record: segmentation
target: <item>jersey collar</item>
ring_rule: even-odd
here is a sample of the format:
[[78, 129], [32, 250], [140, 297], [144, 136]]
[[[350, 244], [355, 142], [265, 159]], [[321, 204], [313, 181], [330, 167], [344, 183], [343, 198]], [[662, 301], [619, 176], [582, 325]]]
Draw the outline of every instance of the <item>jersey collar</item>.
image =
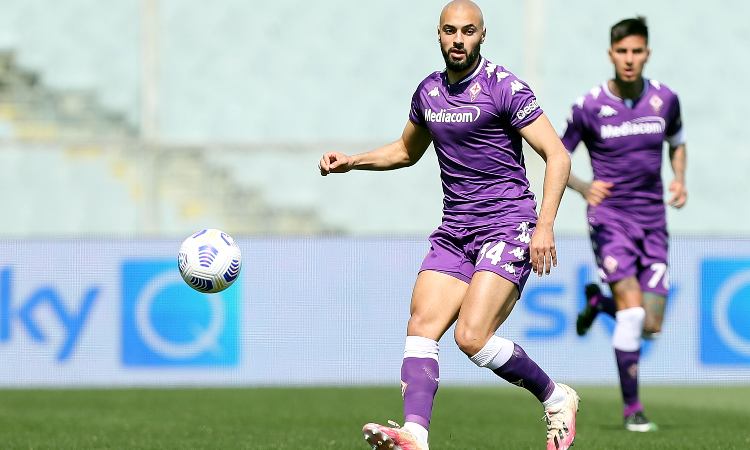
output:
[[644, 97], [648, 89], [649, 83], [650, 85], [650, 80], [644, 77], [643, 78], [643, 89], [641, 93], [638, 98], [630, 101], [626, 102], [626, 100], [619, 97], [612, 93], [608, 86], [608, 81], [602, 82], [602, 89], [605, 94], [612, 99], [618, 102], [622, 103], [626, 105], [630, 108], [637, 103], [640, 99]]

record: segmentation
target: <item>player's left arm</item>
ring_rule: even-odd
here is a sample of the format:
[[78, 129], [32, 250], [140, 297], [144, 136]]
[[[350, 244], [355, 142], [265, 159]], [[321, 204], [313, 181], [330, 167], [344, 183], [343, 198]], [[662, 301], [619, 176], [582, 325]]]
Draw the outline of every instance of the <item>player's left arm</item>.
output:
[[543, 197], [537, 224], [530, 245], [530, 255], [533, 269], [540, 277], [544, 273], [549, 274], [552, 266], [557, 266], [557, 258], [554, 240], [554, 222], [570, 173], [571, 163], [569, 153], [565, 148], [546, 115], [542, 114], [530, 124], [520, 129], [519, 132], [524, 139], [545, 161], [546, 165], [543, 188]]
[[675, 146], [670, 145], [669, 151], [670, 161], [674, 173], [674, 177], [668, 188], [672, 195], [669, 201], [669, 205], [675, 208], [681, 208], [686, 204], [687, 198], [687, 191], [685, 183], [686, 159], [686, 144], [682, 143]]
[[671, 165], [674, 173], [674, 177], [668, 189], [673, 194], [667, 203], [674, 208], [682, 208], [685, 204], [687, 200], [687, 192], [685, 179], [686, 167], [686, 145], [679, 98], [675, 95], [670, 103], [670, 107], [667, 119], [666, 140], [669, 145], [669, 154]]

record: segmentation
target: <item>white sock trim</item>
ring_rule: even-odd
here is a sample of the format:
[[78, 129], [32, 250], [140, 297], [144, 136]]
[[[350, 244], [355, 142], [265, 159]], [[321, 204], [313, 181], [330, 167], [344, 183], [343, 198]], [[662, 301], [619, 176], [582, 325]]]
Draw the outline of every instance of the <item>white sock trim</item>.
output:
[[542, 402], [543, 406], [545, 410], [558, 411], [563, 405], [567, 397], [566, 391], [555, 382], [555, 387], [552, 393], [548, 399]]
[[621, 310], [616, 312], [616, 324], [612, 338], [612, 344], [615, 349], [622, 351], [637, 351], [641, 346], [641, 339], [645, 317], [645, 311], [643, 307], [634, 307]]
[[495, 370], [505, 364], [512, 356], [514, 345], [512, 341], [493, 335], [479, 352], [469, 359], [479, 367], [486, 367], [491, 370]]
[[402, 428], [407, 430], [411, 432], [421, 443], [426, 445], [428, 442], [428, 437], [429, 433], [428, 430], [421, 425], [417, 423], [413, 422], [406, 422]]
[[419, 358], [430, 358], [438, 361], [439, 350], [439, 346], [438, 342], [431, 339], [419, 336], [407, 336], [406, 338], [404, 352], [404, 358], [410, 357]]

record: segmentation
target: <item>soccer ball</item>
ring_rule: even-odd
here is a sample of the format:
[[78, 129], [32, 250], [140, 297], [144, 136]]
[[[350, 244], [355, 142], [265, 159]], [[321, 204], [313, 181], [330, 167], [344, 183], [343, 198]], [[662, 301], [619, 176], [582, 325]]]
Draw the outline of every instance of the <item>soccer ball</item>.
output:
[[206, 293], [214, 293], [222, 291], [230, 286], [238, 277], [241, 267], [241, 253], [240, 249], [231, 236], [217, 229], [204, 229], [195, 233], [183, 241], [178, 254], [178, 266], [181, 276], [188, 285], [198, 291]]

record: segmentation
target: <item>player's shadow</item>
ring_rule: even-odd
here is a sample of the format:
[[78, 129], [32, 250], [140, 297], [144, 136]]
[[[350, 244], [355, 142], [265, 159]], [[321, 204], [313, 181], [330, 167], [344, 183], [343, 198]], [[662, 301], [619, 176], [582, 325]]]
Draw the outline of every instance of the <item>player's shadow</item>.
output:
[[[598, 424], [588, 424], [587, 427], [590, 428], [595, 428], [603, 431], [620, 432], [631, 434], [648, 434], [651, 432], [642, 432], [644, 433], [626, 431], [622, 424], [610, 423], [600, 423]], [[676, 430], [680, 429], [680, 427], [672, 423], [667, 423], [657, 422], [658, 428], [659, 431]]]

